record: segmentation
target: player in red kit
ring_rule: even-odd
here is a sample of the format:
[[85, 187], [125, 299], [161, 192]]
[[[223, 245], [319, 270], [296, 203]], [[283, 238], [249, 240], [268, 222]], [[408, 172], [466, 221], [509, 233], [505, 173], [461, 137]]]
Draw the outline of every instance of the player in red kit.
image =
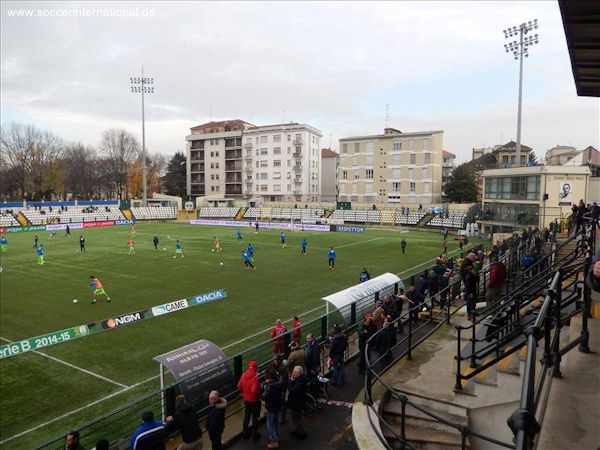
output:
[[273, 343], [273, 355], [283, 354], [285, 347], [285, 333], [288, 331], [282, 323], [280, 319], [277, 319], [275, 326], [271, 330], [271, 336]]
[[301, 323], [298, 317], [294, 316], [293, 328], [292, 335], [292, 341], [298, 343], [296, 344], [301, 345], [301, 335], [302, 337]]

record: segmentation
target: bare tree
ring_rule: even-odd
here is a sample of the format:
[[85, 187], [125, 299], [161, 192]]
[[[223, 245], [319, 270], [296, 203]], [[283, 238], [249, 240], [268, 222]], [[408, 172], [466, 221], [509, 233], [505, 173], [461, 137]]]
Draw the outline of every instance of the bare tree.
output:
[[111, 181], [114, 185], [115, 191], [119, 199], [123, 199], [127, 195], [128, 165], [137, 159], [139, 152], [139, 146], [135, 137], [127, 131], [122, 129], [109, 129], [102, 134], [101, 148], [106, 157], [109, 174]]
[[100, 180], [100, 174], [97, 167], [98, 157], [94, 148], [86, 147], [80, 143], [75, 143], [67, 146], [64, 153], [62, 162], [65, 178], [65, 191], [73, 194], [75, 198], [84, 199], [91, 199], [97, 197]]
[[10, 173], [14, 178], [20, 198], [25, 198], [27, 191], [27, 162], [32, 145], [34, 128], [30, 126], [25, 126], [16, 123], [13, 123], [1, 129], [0, 138], [0, 162], [3, 173]]

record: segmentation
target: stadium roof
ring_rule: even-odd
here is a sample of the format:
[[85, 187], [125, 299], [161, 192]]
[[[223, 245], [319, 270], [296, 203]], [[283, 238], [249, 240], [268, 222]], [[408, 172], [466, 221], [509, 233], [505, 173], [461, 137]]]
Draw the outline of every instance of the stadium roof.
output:
[[559, 0], [559, 4], [568, 48], [570, 56], [573, 75], [578, 96], [600, 97], [600, 2], [596, 1], [564, 0]]

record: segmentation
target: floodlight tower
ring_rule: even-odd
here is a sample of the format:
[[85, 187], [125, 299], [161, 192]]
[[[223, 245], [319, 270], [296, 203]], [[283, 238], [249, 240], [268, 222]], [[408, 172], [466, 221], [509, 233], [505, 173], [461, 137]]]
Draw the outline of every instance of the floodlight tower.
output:
[[518, 110], [517, 129], [517, 137], [515, 163], [516, 168], [520, 166], [521, 144], [521, 126], [522, 104], [522, 91], [523, 69], [523, 56], [528, 57], [528, 48], [539, 43], [538, 34], [526, 36], [526, 34], [538, 28], [538, 20], [534, 18], [534, 21], [525, 22], [517, 26], [510, 27], [507, 29], [503, 30], [506, 39], [519, 35], [519, 41], [514, 40], [504, 45], [506, 53], [512, 52], [515, 60], [520, 59], [519, 80]]
[[144, 95], [154, 93], [154, 86], [147, 86], [153, 84], [153, 78], [144, 77], [143, 65], [142, 64], [141, 77], [134, 77], [130, 78], [131, 86], [131, 92], [136, 93], [141, 93], [142, 109], [142, 180], [143, 206], [147, 206], [147, 175], [146, 160], [145, 137], [145, 114]]

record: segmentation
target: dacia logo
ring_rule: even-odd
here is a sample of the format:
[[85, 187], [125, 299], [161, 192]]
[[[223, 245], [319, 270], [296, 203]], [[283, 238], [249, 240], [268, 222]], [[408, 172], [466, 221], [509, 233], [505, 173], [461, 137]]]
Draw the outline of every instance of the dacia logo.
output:
[[219, 299], [224, 297], [223, 292], [224, 291], [216, 291], [209, 293], [200, 295], [195, 297], [195, 303], [198, 304], [208, 302]]

